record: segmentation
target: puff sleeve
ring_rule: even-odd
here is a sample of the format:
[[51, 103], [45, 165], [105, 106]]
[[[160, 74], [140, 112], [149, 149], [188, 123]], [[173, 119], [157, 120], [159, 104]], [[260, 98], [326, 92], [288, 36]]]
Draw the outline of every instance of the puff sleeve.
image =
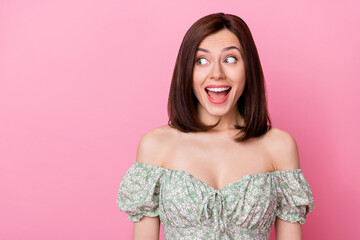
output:
[[132, 166], [128, 169], [123, 178], [118, 189], [117, 196], [117, 204], [120, 210], [128, 214], [127, 218], [134, 222], [139, 222], [143, 216], [155, 217], [159, 215], [158, 208], [159, 204], [160, 182], [161, 177], [162, 173], [160, 168], [153, 168], [147, 167], [148, 165], [135, 161]]
[[276, 176], [277, 188], [277, 203], [276, 216], [288, 222], [295, 222], [299, 221], [303, 225], [306, 221], [306, 215], [312, 212], [315, 207], [314, 199], [310, 187], [303, 174], [301, 169], [296, 169], [292, 170], [288, 170], [282, 171], [277, 172]]

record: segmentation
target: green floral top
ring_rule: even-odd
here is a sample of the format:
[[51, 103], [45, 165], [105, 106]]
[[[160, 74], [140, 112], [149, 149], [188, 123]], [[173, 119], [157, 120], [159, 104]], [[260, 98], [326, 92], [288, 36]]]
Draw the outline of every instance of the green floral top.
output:
[[247, 239], [268, 240], [270, 235], [270, 229], [274, 224], [276, 216], [286, 221], [305, 223], [306, 215], [314, 209], [315, 205], [310, 187], [303, 174], [301, 169], [284, 170], [243, 176], [241, 179], [218, 190], [199, 180], [189, 173], [185, 171], [168, 169], [135, 161], [126, 173], [121, 182], [117, 194], [117, 203], [120, 210], [128, 214], [128, 218], [134, 222], [139, 222], [144, 215], [152, 217], [159, 216], [164, 232], [164, 239], [169, 240], [180, 240], [239, 239], [243, 240]]

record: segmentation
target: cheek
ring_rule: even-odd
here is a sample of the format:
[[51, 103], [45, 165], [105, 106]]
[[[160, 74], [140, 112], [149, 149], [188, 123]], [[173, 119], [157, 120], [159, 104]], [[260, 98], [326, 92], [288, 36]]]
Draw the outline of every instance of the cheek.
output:
[[246, 81], [246, 79], [245, 74], [241, 74], [241, 75], [239, 74], [236, 79], [237, 89], [237, 94], [240, 94], [241, 95], [245, 87]]
[[194, 70], [193, 75], [194, 82], [195, 81], [197, 82], [200, 83], [206, 78], [207, 74], [205, 70], [200, 70], [201, 69], [197, 70]]
[[234, 68], [232, 69], [227, 69], [227, 75], [232, 81], [236, 86], [236, 92], [233, 93], [235, 98], [239, 97], [241, 96], [244, 89], [246, 83], [246, 79], [245, 72], [243, 68]]
[[199, 99], [201, 92], [201, 85], [194, 80], [193, 83], [192, 88], [195, 95], [198, 99]]
[[203, 71], [194, 71], [193, 76], [193, 82], [192, 86], [195, 94], [200, 94], [202, 90], [204, 80], [206, 77], [206, 73], [205, 75]]
[[227, 74], [233, 81], [241, 83], [240, 82], [246, 81], [245, 80], [245, 70], [243, 66], [242, 66], [238, 68], [228, 68], [227, 70]]

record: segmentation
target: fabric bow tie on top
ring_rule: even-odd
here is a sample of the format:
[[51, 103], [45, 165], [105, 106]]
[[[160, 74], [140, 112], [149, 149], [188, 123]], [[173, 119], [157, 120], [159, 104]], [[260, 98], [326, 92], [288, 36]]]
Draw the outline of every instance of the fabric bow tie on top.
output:
[[227, 228], [227, 215], [225, 209], [225, 201], [224, 197], [220, 191], [218, 190], [214, 190], [214, 191], [203, 199], [201, 206], [200, 219], [207, 221], [213, 218], [216, 223], [216, 225], [219, 229], [221, 233], [222, 233], [226, 232]]

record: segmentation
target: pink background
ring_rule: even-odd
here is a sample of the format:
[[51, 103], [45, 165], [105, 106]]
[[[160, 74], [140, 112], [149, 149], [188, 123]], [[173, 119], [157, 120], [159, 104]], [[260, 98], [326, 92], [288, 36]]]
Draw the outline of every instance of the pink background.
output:
[[133, 224], [116, 206], [117, 189], [123, 176], [135, 159], [138, 140], [146, 131], [167, 123], [166, 103], [175, 59], [184, 34], [191, 24], [204, 15], [221, 11], [238, 15], [248, 23], [258, 48], [264, 70], [271, 117], [274, 126], [290, 132], [298, 142], [302, 170], [312, 189], [316, 206], [303, 227], [304, 239], [353, 239], [360, 234], [357, 222], [359, 218], [360, 188], [354, 184], [360, 184], [359, 166], [360, 120], [359, 108], [360, 72], [360, 22], [358, 1], [242, 1], [238, 0], [230, 1], [117, 1], [113, 0], [21, 1], [9, 0], [0, 2], [0, 239], [131, 239]]

